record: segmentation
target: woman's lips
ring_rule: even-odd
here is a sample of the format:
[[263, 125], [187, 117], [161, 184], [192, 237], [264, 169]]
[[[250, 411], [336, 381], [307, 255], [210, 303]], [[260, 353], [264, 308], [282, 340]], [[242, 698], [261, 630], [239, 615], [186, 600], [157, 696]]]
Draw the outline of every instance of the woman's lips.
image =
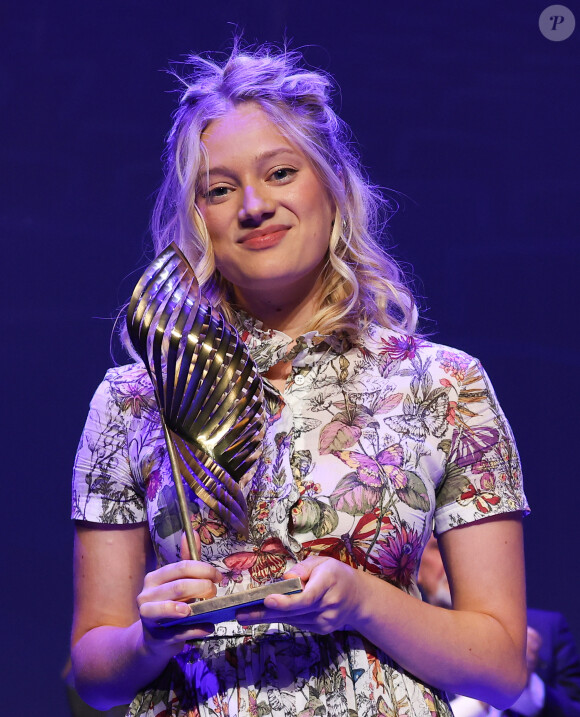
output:
[[289, 230], [289, 227], [283, 226], [277, 226], [260, 230], [254, 230], [243, 237], [237, 242], [249, 249], [265, 249], [276, 245], [281, 242], [284, 237]]

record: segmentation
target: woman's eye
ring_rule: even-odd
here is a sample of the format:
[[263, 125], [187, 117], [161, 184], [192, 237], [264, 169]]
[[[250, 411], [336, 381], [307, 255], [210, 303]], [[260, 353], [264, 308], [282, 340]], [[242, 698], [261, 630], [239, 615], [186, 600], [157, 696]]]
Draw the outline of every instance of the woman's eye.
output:
[[219, 186], [211, 188], [204, 193], [204, 197], [209, 201], [213, 201], [221, 199], [227, 196], [230, 191], [231, 191], [229, 187], [223, 186]]
[[295, 174], [296, 174], [297, 170], [290, 168], [281, 168], [276, 170], [271, 174], [271, 178], [275, 181], [279, 181], [281, 182], [288, 179]]

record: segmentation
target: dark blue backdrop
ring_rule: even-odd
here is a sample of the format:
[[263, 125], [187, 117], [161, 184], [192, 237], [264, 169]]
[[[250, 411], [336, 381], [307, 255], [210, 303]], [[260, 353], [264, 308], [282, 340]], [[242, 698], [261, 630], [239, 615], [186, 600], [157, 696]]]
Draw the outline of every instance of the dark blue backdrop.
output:
[[[518, 439], [533, 516], [526, 520], [529, 601], [533, 606], [563, 610], [580, 642], [580, 617], [577, 610], [578, 481], [576, 473], [578, 374], [576, 300], [578, 281], [578, 97], [580, 26], [566, 42], [549, 42], [538, 32], [538, 15], [549, 2], [402, 2], [269, 1], [205, 3], [180, 1], [57, 2], [5, 4], [1, 12], [0, 119], [1, 123], [3, 282], [3, 501], [2, 714], [67, 714], [59, 673], [66, 659], [71, 607], [71, 528], [68, 517], [71, 464], [90, 397], [109, 364], [110, 318], [129, 293], [142, 265], [153, 194], [161, 178], [159, 159], [175, 102], [174, 82], [160, 70], [189, 51], [227, 48], [235, 22], [250, 39], [278, 41], [285, 35], [304, 48], [309, 61], [334, 73], [342, 88], [341, 114], [352, 125], [373, 180], [408, 196], [391, 226], [397, 257], [413, 266], [430, 323], [423, 326], [440, 340], [479, 356], [488, 370]], [[580, 23], [580, 5], [567, 1]], [[473, 560], [486, 560], [484, 544]]]

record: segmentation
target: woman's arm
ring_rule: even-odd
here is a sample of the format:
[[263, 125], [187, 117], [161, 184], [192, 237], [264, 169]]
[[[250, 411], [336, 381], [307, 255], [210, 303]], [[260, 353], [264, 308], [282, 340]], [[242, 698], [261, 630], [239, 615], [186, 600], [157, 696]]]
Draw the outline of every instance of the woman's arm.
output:
[[160, 674], [170, 659], [181, 650], [185, 641], [207, 635], [210, 630], [197, 627], [193, 629], [161, 628], [156, 624], [159, 619], [181, 617], [190, 613], [183, 601], [216, 595], [215, 585], [222, 577], [217, 569], [199, 562], [186, 560], [146, 573], [153, 559], [147, 524], [127, 526], [106, 526], [79, 522], [76, 527], [74, 567], [74, 584], [75, 602], [72, 637], [72, 658], [75, 686], [82, 698], [96, 708], [103, 709], [131, 701], [139, 690]]
[[439, 539], [452, 591], [454, 610], [449, 610], [424, 603], [382, 580], [330, 558], [309, 558], [287, 573], [301, 577], [306, 583], [303, 593], [292, 596], [272, 596], [265, 599], [266, 610], [237, 615], [242, 622], [283, 621], [315, 632], [326, 633], [347, 627], [361, 633], [410, 672], [426, 683], [454, 693], [465, 694], [503, 709], [511, 705], [526, 684], [525, 644], [526, 626], [522, 529], [519, 514], [483, 520], [447, 531]]

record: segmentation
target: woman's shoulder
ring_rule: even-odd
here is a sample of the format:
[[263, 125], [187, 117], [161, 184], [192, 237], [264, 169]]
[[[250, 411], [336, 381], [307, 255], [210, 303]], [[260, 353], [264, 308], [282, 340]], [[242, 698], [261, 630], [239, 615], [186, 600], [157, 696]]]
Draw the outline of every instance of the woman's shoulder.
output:
[[137, 362], [114, 366], [108, 369], [105, 374], [104, 381], [110, 383], [137, 382], [146, 381], [151, 386], [147, 371], [143, 363], [139, 361]]
[[112, 367], [108, 369], [92, 400], [92, 407], [105, 405], [110, 409], [114, 408], [121, 413], [128, 412], [140, 416], [144, 407], [148, 412], [155, 404], [154, 390], [149, 375], [143, 363], [139, 362]]
[[402, 362], [406, 361], [426, 367], [438, 365], [444, 372], [461, 379], [470, 367], [479, 364], [478, 359], [462, 350], [432, 341], [425, 337], [407, 334], [375, 324], [373, 324], [364, 336], [362, 345], [364, 350], [384, 360]]

